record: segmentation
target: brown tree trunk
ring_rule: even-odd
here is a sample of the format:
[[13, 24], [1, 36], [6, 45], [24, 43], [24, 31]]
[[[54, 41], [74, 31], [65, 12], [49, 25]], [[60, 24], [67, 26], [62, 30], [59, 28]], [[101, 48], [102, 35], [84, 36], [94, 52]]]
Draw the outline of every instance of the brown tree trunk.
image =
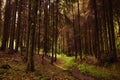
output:
[[55, 62], [57, 59], [57, 47], [58, 35], [58, 20], [59, 8], [59, 0], [57, 0], [56, 3], [56, 18], [55, 31]]
[[115, 41], [115, 33], [113, 19], [113, 14], [112, 1], [110, 0], [108, 0], [109, 6], [108, 4], [109, 8], [109, 25], [110, 23], [109, 27], [110, 29], [109, 28], [110, 32], [109, 34], [110, 40], [110, 49], [111, 53], [109, 54], [111, 54], [110, 58], [111, 56], [111, 59], [113, 62], [117, 60], [116, 48]]
[[15, 33], [16, 20], [16, 15], [18, 3], [18, 0], [16, 0], [13, 4], [13, 13], [12, 24], [11, 28], [10, 41], [10, 47], [9, 45], [10, 49], [9, 53], [11, 53], [9, 54], [13, 53], [14, 45], [14, 38], [15, 36], [14, 37]]
[[18, 6], [18, 16], [17, 25], [17, 29], [16, 33], [17, 31], [16, 36], [16, 42], [15, 51], [17, 52], [20, 45], [19, 42], [20, 44], [20, 30], [21, 18], [21, 12], [22, 0], [20, 0]]
[[98, 18], [98, 14], [97, 9], [96, 0], [91, 0], [93, 1], [93, 5], [95, 18], [95, 46], [96, 46], [95, 50], [94, 54], [95, 53], [97, 58], [98, 58], [99, 61], [101, 61], [100, 47], [99, 40], [100, 40], [99, 37], [99, 31]]
[[76, 34], [75, 21], [75, 16], [73, 10], [73, 6], [72, 4], [72, 8], [73, 20], [73, 26], [74, 38], [74, 46], [75, 58], [77, 59], [78, 52], [77, 49], [77, 43]]
[[42, 1], [40, 0], [39, 3], [39, 14], [38, 18], [39, 16], [38, 23], [38, 30], [39, 28], [38, 33], [38, 54], [40, 54], [40, 50], [41, 46], [40, 47], [41, 44], [40, 43], [41, 39], [40, 41], [41, 33], [40, 34], [41, 29], [41, 25], [42, 21], [41, 23], [42, 19], [41, 20], [42, 12]]
[[81, 37], [80, 24], [80, 7], [79, 0], [77, 1], [78, 11], [78, 34], [77, 32], [78, 37], [77, 42], [78, 48], [77, 52], [78, 50], [80, 58], [82, 61], [82, 55], [81, 42]]
[[52, 55], [51, 60], [51, 64], [53, 64], [54, 60], [54, 40], [55, 42], [54, 35], [55, 35], [54, 32], [55, 30], [54, 25], [55, 27], [54, 18], [55, 20], [54, 15], [54, 2], [52, 5], [52, 12], [51, 10], [52, 14], [52, 22], [53, 20], [52, 25], [52, 31], [53, 29], [52, 36]]
[[29, 13], [30, 19], [29, 23], [30, 25], [29, 26], [31, 31], [30, 34], [30, 40], [29, 51], [28, 55], [27, 68], [26, 70], [29, 72], [30, 71], [34, 71], [35, 70], [34, 67], [34, 45], [35, 39], [34, 41], [35, 37], [35, 32], [37, 19], [36, 16], [37, 18], [38, 4], [38, 0], [29, 0], [29, 7], [31, 6], [31, 9], [30, 7], [29, 9], [30, 15]]
[[104, 34], [103, 32], [104, 36], [104, 50], [108, 51], [108, 47], [109, 49], [108, 44], [108, 39], [107, 34], [108, 36], [107, 26], [106, 13], [105, 1], [103, 0], [102, 0], [103, 8], [102, 6], [103, 10], [103, 27], [104, 31], [103, 29]]

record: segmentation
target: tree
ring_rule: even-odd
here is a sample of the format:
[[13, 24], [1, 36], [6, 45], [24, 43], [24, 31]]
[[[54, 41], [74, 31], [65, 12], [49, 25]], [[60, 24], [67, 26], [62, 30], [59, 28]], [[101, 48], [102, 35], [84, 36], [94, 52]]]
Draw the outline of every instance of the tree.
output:
[[93, 4], [94, 13], [95, 19], [95, 46], [94, 44], [95, 51], [94, 52], [97, 59], [98, 57], [98, 60], [101, 60], [101, 56], [99, 52], [100, 52], [99, 48], [100, 50], [99, 39], [99, 30], [98, 17], [97, 7], [96, 0], [92, 0]]
[[29, 0], [29, 16], [30, 20], [29, 18], [30, 22], [29, 20], [29, 26], [31, 31], [30, 32], [30, 40], [29, 51], [28, 55], [27, 68], [28, 73], [30, 71], [34, 71], [34, 58], [33, 60], [34, 54], [34, 43], [35, 39], [34, 41], [35, 37], [36, 23], [37, 21], [36, 16], [37, 18], [38, 4], [38, 0]]
[[47, 0], [45, 0], [44, 7], [44, 54], [47, 55], [48, 51], [48, 37], [49, 33], [48, 35], [48, 30], [49, 24], [48, 26], [49, 22], [49, 11], [48, 7], [49, 1]]
[[58, 35], [58, 20], [59, 8], [59, 0], [56, 0], [56, 14], [55, 18], [56, 16], [55, 29], [55, 62], [57, 59], [57, 47]]
[[78, 44], [78, 49], [80, 57], [81, 60], [82, 58], [82, 54], [81, 41], [81, 37], [80, 24], [80, 7], [79, 2], [80, 4], [79, 0], [77, 1], [78, 11], [78, 35], [77, 33], [78, 37], [78, 41], [76, 42], [78, 42], [77, 46]]
[[22, 0], [19, 0], [18, 7], [18, 16], [17, 25], [16, 38], [16, 43], [15, 50], [17, 53], [18, 49], [18, 48], [20, 44], [20, 29], [21, 25], [20, 27], [21, 19], [21, 12], [22, 4]]
[[55, 8], [54, 3], [52, 3], [52, 7], [51, 11], [52, 17], [51, 15], [52, 25], [52, 32], [53, 30], [52, 35], [52, 53], [51, 60], [51, 64], [53, 64], [54, 60], [54, 39], [55, 41], [54, 37], [55, 33], [54, 35], [55, 27], [54, 29], [55, 23], [54, 18], [55, 20], [54, 15], [54, 6]]
[[113, 17], [113, 9], [112, 2], [113, 1], [109, 0], [108, 1], [109, 5], [108, 3], [109, 15], [109, 27], [108, 25], [109, 32], [109, 36], [110, 40], [109, 38], [110, 42], [110, 51], [111, 53], [110, 52], [111, 61], [113, 62], [117, 60], [116, 48], [115, 41], [115, 34], [114, 30], [115, 32], [114, 28]]
[[18, 0], [17, 0], [13, 2], [12, 11], [12, 15], [13, 15], [12, 19], [11, 28], [10, 41], [9, 47], [10, 49], [9, 53], [13, 53], [14, 43], [15, 37], [15, 33], [16, 21], [16, 16], [18, 3]]
[[42, 1], [40, 0], [39, 3], [39, 7], [37, 8], [39, 8], [38, 21], [38, 54], [39, 54], [41, 46], [40, 47], [40, 43], [41, 39], [40, 40], [41, 34], [40, 32], [41, 30], [42, 18], [41, 19], [42, 13]]
[[1, 50], [5, 50], [7, 47], [7, 45], [9, 37], [9, 31], [11, 22], [10, 18], [11, 20], [11, 12], [12, 14], [11, 9], [11, 0], [7, 0], [6, 3], [5, 7], [5, 11], [4, 20], [5, 18], [4, 23], [3, 32], [2, 39], [2, 43]]

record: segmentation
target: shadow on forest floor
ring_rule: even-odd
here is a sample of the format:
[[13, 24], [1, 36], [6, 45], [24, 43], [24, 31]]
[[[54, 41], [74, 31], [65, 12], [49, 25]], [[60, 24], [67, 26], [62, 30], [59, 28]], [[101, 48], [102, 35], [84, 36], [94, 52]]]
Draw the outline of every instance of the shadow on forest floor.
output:
[[62, 68], [58, 67], [57, 63], [52, 65], [51, 65], [49, 61], [45, 59], [44, 64], [45, 65], [41, 64], [42, 63], [41, 60], [42, 59], [40, 55], [35, 55], [35, 70], [36, 68], [35, 72], [30, 73], [26, 73], [25, 71], [26, 65], [27, 64], [23, 62], [21, 58], [20, 54], [16, 53], [12, 55], [7, 54], [3, 52], [0, 52], [0, 80], [87, 80], [85, 79], [90, 80], [94, 80], [94, 78], [87, 76], [77, 72], [77, 70], [72, 70], [74, 71], [69, 70], [65, 70]]
[[[57, 62], [52, 65], [50, 63], [50, 58], [48, 57], [46, 57], [44, 61], [44, 65], [42, 64], [42, 60], [41, 55], [36, 55], [34, 56], [35, 66], [35, 70], [36, 68], [35, 72], [30, 73], [26, 73], [25, 71], [26, 65], [27, 64], [23, 62], [21, 58], [20, 54], [16, 53], [12, 55], [6, 54], [4, 52], [0, 52], [0, 80], [100, 80], [98, 79], [103, 80], [107, 80], [106, 79], [100, 78], [99, 79], [95, 78], [93, 78], [97, 76], [94, 75], [91, 75], [91, 71], [89, 70], [93, 70], [92, 72], [96, 71], [100, 71], [101, 70], [106, 71], [106, 68], [105, 70], [100, 68], [97, 68], [92, 65], [93, 66], [92, 68], [90, 67], [91, 65], [82, 64], [82, 63], [78, 65], [75, 65], [79, 63], [74, 64], [67, 69], [65, 69], [65, 66], [70, 66], [68, 65], [73, 63], [72, 62], [63, 62], [64, 60], [60, 58], [57, 61]], [[113, 74], [115, 73], [115, 76], [117, 72], [118, 72], [116, 68], [116, 64], [113, 64], [113, 66], [112, 64], [110, 68], [109, 66], [109, 70], [111, 70], [111, 74]], [[109, 80], [111, 79], [112, 80], [116, 80], [118, 79], [109, 78]], [[67, 58], [66, 58], [66, 61], [69, 60], [67, 61], [72, 60]], [[83, 67], [79, 66], [81, 65], [85, 65]], [[97, 74], [95, 73], [97, 72], [93, 73], [94, 74]], [[93, 77], [91, 77], [91, 76], [95, 76]], [[119, 69], [119, 64], [118, 67]]]

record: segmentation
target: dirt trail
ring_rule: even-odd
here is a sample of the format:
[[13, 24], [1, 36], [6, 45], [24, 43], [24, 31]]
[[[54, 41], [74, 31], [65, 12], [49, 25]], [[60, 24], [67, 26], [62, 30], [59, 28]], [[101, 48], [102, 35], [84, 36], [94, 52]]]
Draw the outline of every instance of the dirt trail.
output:
[[[44, 58], [45, 67], [47, 67], [48, 68], [49, 67], [49, 69], [53, 71], [53, 73], [55, 73], [55, 74], [52, 74], [52, 77], [54, 75], [54, 78], [56, 76], [62, 77], [62, 79], [61, 80], [65, 80], [65, 78], [64, 77], [65, 75], [68, 77], [66, 78], [67, 80], [96, 80], [94, 78], [87, 75], [82, 74], [75, 66], [73, 69], [70, 69], [70, 70], [64, 70], [65, 69], [58, 65], [58, 63], [60, 63], [60, 62], [56, 62], [56, 63], [54, 63], [54, 65], [52, 65], [50, 64], [50, 58], [47, 57], [47, 58]], [[37, 64], [38, 61], [41, 62], [41, 57], [37, 55], [37, 54], [35, 59], [39, 59], [39, 60], [35, 60]], [[43, 65], [40, 65], [43, 66]], [[59, 61], [61, 61], [59, 60]], [[47, 67], [47, 66], [49, 66]], [[66, 74], [64, 75], [64, 74]]]
[[51, 65], [50, 62], [50, 58], [45, 59], [44, 62], [44, 66], [42, 63], [42, 59], [40, 55], [36, 55], [34, 56], [35, 62], [35, 67], [36, 71], [32, 73], [27, 73], [25, 72], [26, 64], [25, 66], [26, 62], [25, 64], [20, 57], [20, 54], [9, 55], [4, 53], [5, 52], [0, 52], [0, 66], [4, 64], [8, 64], [12, 67], [10, 69], [6, 70], [0, 68], [0, 80], [95, 80], [95, 79], [90, 77], [86, 75], [81, 74], [76, 68], [74, 68], [71, 70], [64, 70], [60, 67], [57, 67], [60, 65], [55, 64]]

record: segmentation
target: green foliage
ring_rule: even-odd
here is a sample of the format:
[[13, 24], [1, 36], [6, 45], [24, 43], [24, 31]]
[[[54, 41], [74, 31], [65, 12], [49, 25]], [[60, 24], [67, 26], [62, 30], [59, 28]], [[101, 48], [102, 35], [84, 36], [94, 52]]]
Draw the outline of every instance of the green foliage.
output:
[[63, 54], [62, 55], [58, 55], [58, 59], [59, 57], [63, 62], [63, 63], [62, 67], [66, 70], [71, 68], [75, 65], [74, 61], [74, 57], [69, 57]]
[[88, 69], [87, 69], [86, 65], [82, 64], [78, 66], [79, 70], [83, 73], [88, 73]]
[[106, 71], [103, 69], [102, 70], [95, 66], [92, 66], [84, 64], [80, 64], [79, 63], [78, 68], [82, 73], [87, 74], [91, 76], [93, 76], [97, 78], [102, 79], [109, 80], [110, 78], [110, 73]]

